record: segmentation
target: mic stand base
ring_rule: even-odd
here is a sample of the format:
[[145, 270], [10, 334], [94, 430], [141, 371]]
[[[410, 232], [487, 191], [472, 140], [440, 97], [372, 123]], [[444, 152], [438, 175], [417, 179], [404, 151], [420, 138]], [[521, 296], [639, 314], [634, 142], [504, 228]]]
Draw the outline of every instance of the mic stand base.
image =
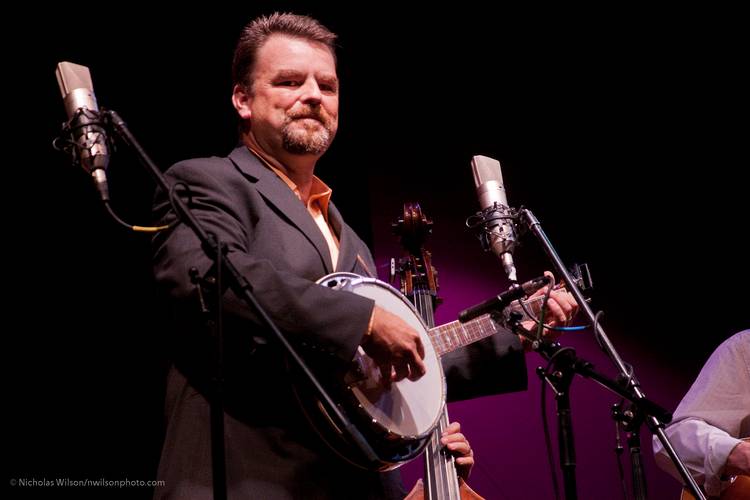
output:
[[636, 426], [634, 429], [629, 432], [627, 440], [631, 461], [631, 471], [633, 484], [634, 498], [637, 500], [646, 500], [647, 496], [647, 488], [645, 480], [645, 475], [642, 463], [640, 435]]
[[570, 387], [576, 371], [575, 365], [579, 362], [574, 350], [569, 347], [561, 347], [560, 344], [537, 339], [520, 324], [519, 320], [520, 316], [512, 312], [508, 325], [513, 332], [531, 340], [533, 349], [548, 360], [548, 366], [546, 370], [539, 366], [536, 371], [539, 377], [550, 386], [554, 394], [557, 405], [558, 429], [558, 443], [560, 463], [564, 484], [564, 491], [566, 500], [577, 500], [576, 460], [570, 401]]
[[617, 405], [613, 408], [612, 415], [616, 422], [622, 423], [624, 429], [627, 434], [627, 443], [629, 450], [631, 465], [631, 475], [634, 499], [639, 500], [646, 500], [647, 496], [647, 489], [644, 470], [642, 463], [641, 446], [641, 441], [639, 429], [644, 422], [644, 415], [638, 405], [633, 404], [630, 408], [623, 410]]
[[565, 366], [566, 360], [559, 364], [554, 360], [550, 360], [555, 366], [554, 371], [549, 372], [539, 367], [536, 372], [542, 380], [548, 383], [554, 392], [557, 405], [558, 429], [558, 443], [560, 462], [563, 477], [564, 491], [566, 500], [573, 500], [577, 498], [576, 461], [569, 391], [574, 373], [571, 368]]

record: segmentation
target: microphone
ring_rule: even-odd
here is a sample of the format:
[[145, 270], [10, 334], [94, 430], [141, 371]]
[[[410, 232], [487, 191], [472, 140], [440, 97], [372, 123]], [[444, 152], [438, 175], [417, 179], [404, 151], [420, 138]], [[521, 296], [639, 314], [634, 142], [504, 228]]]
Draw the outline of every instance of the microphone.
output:
[[520, 285], [516, 284], [511, 285], [507, 291], [505, 291], [494, 297], [474, 306], [467, 308], [459, 313], [459, 321], [463, 323], [485, 314], [504, 309], [514, 301], [525, 297], [532, 294], [550, 282], [550, 279], [546, 276], [542, 276], [528, 281]]
[[74, 149], [74, 158], [77, 158], [84, 170], [92, 176], [102, 201], [109, 202], [109, 196], [106, 172], [110, 157], [106, 132], [102, 124], [89, 70], [87, 67], [68, 62], [60, 62], [57, 66], [56, 75], [69, 121], [68, 125]]
[[471, 162], [477, 194], [482, 212], [477, 216], [481, 215], [484, 232], [481, 238], [486, 251], [490, 249], [500, 258], [506, 274], [513, 283], [517, 282], [516, 271], [512, 254], [516, 244], [516, 232], [512, 218], [513, 214], [508, 206], [501, 169], [500, 162], [496, 160], [485, 156], [478, 155], [473, 157]]

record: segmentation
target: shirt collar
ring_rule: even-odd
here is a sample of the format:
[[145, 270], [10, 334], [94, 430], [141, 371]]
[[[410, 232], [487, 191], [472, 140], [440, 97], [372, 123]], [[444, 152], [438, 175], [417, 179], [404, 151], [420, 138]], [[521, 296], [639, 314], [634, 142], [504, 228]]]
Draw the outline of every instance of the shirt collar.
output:
[[[313, 175], [312, 183], [309, 197], [307, 203], [307, 209], [309, 210], [316, 205], [320, 210], [327, 221], [328, 219], [328, 209], [332, 193], [332, 189], [321, 180], [317, 176]], [[301, 195], [298, 187], [289, 177], [268, 158], [255, 147], [247, 145], [248, 149], [259, 158], [264, 165], [272, 171], [283, 181], [284, 181], [297, 197], [301, 200]]]

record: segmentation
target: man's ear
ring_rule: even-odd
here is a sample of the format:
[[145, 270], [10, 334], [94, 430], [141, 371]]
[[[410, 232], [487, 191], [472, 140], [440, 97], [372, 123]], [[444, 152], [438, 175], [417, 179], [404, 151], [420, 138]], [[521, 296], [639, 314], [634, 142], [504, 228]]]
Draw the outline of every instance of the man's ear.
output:
[[250, 94], [245, 90], [243, 86], [236, 84], [233, 89], [232, 98], [232, 102], [241, 119], [246, 120], [251, 118], [251, 108], [252, 98]]

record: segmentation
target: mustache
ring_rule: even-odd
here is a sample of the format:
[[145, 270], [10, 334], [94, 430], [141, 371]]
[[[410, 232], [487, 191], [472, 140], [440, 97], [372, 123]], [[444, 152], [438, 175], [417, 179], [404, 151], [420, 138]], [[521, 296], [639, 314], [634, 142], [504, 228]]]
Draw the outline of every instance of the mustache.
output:
[[313, 108], [309, 107], [287, 113], [288, 120], [303, 119], [308, 118], [316, 120], [326, 125], [330, 122], [330, 117], [320, 108]]

